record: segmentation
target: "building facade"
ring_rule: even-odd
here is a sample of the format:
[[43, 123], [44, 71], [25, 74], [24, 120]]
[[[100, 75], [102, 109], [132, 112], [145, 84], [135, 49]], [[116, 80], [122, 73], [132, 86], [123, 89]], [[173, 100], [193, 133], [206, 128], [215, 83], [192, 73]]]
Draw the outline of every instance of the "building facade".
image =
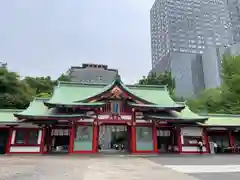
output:
[[233, 39], [234, 43], [240, 42], [240, 1], [238, 0], [227, 0], [228, 8], [230, 16], [230, 18], [232, 26]]
[[[219, 73], [219, 64], [217, 56], [217, 48], [221, 46], [229, 46], [233, 43], [233, 39], [231, 21], [229, 13], [229, 7], [226, 0], [211, 1], [207, 0], [178, 0], [174, 1], [170, 0], [156, 0], [150, 12], [151, 26], [151, 37], [152, 59], [152, 68], [151, 72], [156, 72], [171, 71], [176, 83], [176, 92], [178, 96], [191, 97], [197, 94], [201, 89], [216, 87], [221, 84]], [[209, 75], [208, 71], [212, 71], [211, 75]]]
[[[221, 115], [201, 116], [194, 113], [183, 103], [176, 103], [170, 97], [166, 87], [160, 86], [125, 85], [118, 76], [109, 84], [74, 83], [66, 82], [62, 82], [54, 89], [54, 93], [50, 99], [34, 99], [26, 110], [0, 110], [0, 152], [7, 154], [41, 154], [60, 153], [79, 154], [109, 152], [146, 153], [178, 153], [182, 154], [201, 153], [209, 153], [211, 149], [209, 142], [217, 142], [224, 152], [230, 149], [234, 152], [239, 142], [239, 138], [240, 116]], [[203, 142], [202, 152], [199, 146], [198, 141]]]
[[71, 81], [79, 82], [79, 81], [83, 82], [92, 83], [108, 83], [112, 82], [114, 78], [118, 72], [118, 70], [114, 69], [109, 69], [107, 65], [95, 64], [82, 64], [82, 66], [73, 66], [68, 70], [67, 74], [70, 78]]

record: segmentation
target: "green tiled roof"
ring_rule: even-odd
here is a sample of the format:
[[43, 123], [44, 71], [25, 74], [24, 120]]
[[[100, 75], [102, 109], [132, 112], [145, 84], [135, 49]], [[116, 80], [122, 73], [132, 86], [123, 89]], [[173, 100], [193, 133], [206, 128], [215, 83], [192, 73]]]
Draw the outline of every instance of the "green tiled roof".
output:
[[14, 113], [18, 113], [22, 111], [23, 110], [11, 109], [0, 109], [0, 123], [12, 123], [17, 122], [17, 120], [14, 116]]
[[227, 115], [219, 114], [213, 115], [215, 114], [209, 114], [208, 116], [208, 120], [206, 121], [204, 125], [209, 126], [240, 126], [240, 116], [234, 115]]
[[[70, 103], [60, 103], [57, 105], [62, 106], [67, 106], [65, 107], [69, 106], [73, 107], [71, 106], [89, 106], [87, 107], [95, 106], [99, 106], [97, 107], [105, 105], [107, 103], [101, 102], [90, 102], [86, 103], [80, 102], [74, 102]], [[50, 105], [52, 104], [48, 102], [44, 102], [47, 104], [45, 105]], [[55, 106], [55, 103], [54, 104]]]
[[[157, 115], [148, 115], [148, 118], [150, 118], [162, 120], [170, 120], [168, 121], [175, 120], [179, 120], [179, 122], [183, 121], [185, 122], [189, 121], [187, 122], [202, 122], [206, 121], [208, 117], [204, 116], [199, 116], [201, 115], [196, 114], [189, 109], [188, 106], [184, 106], [186, 107], [180, 112], [178, 112], [174, 110], [169, 111], [170, 115], [168, 116], [164, 115], [166, 116], [161, 116], [161, 114]], [[179, 105], [183, 105], [182, 102], [181, 104], [177, 104]]]
[[176, 104], [177, 103], [172, 104], [168, 104], [164, 105], [160, 104], [144, 104], [130, 103], [131, 102], [127, 103], [131, 106], [138, 107], [153, 108], [166, 109], [170, 108], [174, 109], [175, 108], [179, 108], [183, 109], [184, 107], [184, 105]]
[[184, 119], [180, 117], [171, 117], [167, 116], [169, 117], [163, 116], [148, 116], [147, 119], [160, 120], [166, 120], [170, 122], [179, 123], [186, 123], [184, 122], [190, 123], [203, 122], [207, 119], [205, 118], [196, 118], [198, 119], [194, 118], [184, 118]]
[[54, 89], [54, 92], [52, 97], [48, 102], [52, 104], [61, 104], [59, 103], [66, 104], [71, 103], [75, 101], [80, 101], [89, 98], [102, 92], [106, 86], [105, 84], [93, 84], [91, 85], [83, 83], [60, 83], [58, 87], [57, 85]]
[[71, 117], [78, 117], [83, 115], [81, 114], [73, 114], [75, 115], [69, 114], [55, 114], [55, 109], [53, 108], [48, 109], [48, 107], [44, 105], [44, 101], [45, 103], [46, 99], [37, 98], [33, 101], [32, 101], [27, 109], [21, 112], [17, 113], [15, 113], [15, 116], [20, 116], [37, 117], [56, 117], [60, 118]]
[[[59, 86], [55, 87], [54, 92], [52, 97], [49, 101], [48, 103], [55, 104], [70, 104], [77, 101], [83, 101], [89, 98], [93, 97], [106, 91], [111, 88], [112, 88], [116, 81], [112, 81], [114, 82], [108, 85], [104, 84], [97, 84], [77, 83], [69, 82], [63, 83], [65, 82], [60, 82]], [[158, 86], [136, 85], [124, 85], [121, 81], [120, 83], [121, 85], [125, 90], [139, 98], [153, 104], [160, 104], [163, 106], [171, 106], [176, 104], [171, 98], [169, 95], [168, 91], [166, 90], [165, 86]]]
[[138, 85], [128, 85], [130, 86], [126, 86], [127, 90], [131, 93], [149, 102], [154, 104], [158, 104], [164, 106], [171, 106], [175, 104], [176, 104], [172, 99], [169, 94], [169, 93], [166, 88], [166, 86], [156, 86]]
[[33, 100], [28, 107], [28, 108], [23, 111], [19, 113], [15, 113], [18, 115], [37, 115], [35, 116], [50, 114], [48, 115], [52, 114], [50, 110], [48, 110], [48, 107], [44, 105], [44, 102], [48, 100], [45, 99], [37, 98]]
[[173, 112], [175, 115], [176, 116], [183, 119], [205, 119], [209, 118], [205, 116], [201, 116], [191, 111], [188, 106], [184, 106], [186, 107], [179, 113], [180, 112], [175, 112], [175, 111]]

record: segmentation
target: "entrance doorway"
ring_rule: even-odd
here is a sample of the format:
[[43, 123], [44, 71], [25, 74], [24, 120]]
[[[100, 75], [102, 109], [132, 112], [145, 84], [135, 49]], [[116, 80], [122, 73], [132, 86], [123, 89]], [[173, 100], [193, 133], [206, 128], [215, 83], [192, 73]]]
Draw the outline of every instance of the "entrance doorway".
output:
[[177, 132], [173, 129], [171, 129], [167, 128], [169, 129], [158, 129], [157, 133], [158, 147], [158, 151], [161, 153], [171, 153], [178, 152], [178, 143], [176, 133]]
[[98, 151], [101, 152], [116, 152], [128, 152], [130, 148], [130, 137], [128, 137], [129, 135], [129, 130], [130, 128], [126, 125], [101, 125], [99, 128], [98, 148]]
[[69, 151], [68, 152], [70, 140], [70, 130], [68, 129], [52, 129], [51, 134], [51, 145], [50, 152], [55, 153], [68, 153]]
[[8, 140], [9, 130], [7, 129], [0, 129], [0, 154], [5, 154], [6, 152], [6, 148]]
[[229, 136], [229, 132], [227, 131], [220, 131], [216, 132], [208, 132], [208, 136], [209, 142], [216, 143], [217, 146], [215, 150], [215, 153], [232, 153], [233, 151], [233, 149], [229, 149], [230, 143]]

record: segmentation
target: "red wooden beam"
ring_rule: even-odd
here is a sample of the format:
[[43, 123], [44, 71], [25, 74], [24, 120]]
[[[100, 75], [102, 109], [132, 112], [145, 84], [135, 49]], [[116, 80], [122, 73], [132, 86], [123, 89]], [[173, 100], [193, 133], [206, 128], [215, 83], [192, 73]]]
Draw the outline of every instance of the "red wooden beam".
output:
[[158, 151], [158, 147], [157, 134], [157, 128], [154, 122], [152, 124], [152, 131], [153, 145], [154, 149], [153, 147], [155, 153], [159, 152]]
[[179, 153], [182, 153], [182, 145], [181, 132], [181, 128], [179, 127], [178, 126], [176, 130], [177, 132], [178, 146]]
[[9, 129], [8, 140], [6, 147], [6, 154], [10, 153], [10, 150], [12, 138], [13, 128], [12, 127]]
[[44, 153], [45, 141], [44, 142], [46, 133], [46, 128], [44, 128], [46, 127], [42, 128], [42, 135], [40, 143], [40, 153], [43, 154]]
[[136, 121], [135, 117], [137, 116], [135, 116], [136, 114], [134, 110], [132, 113], [132, 124], [131, 129], [132, 135], [131, 133], [132, 139], [132, 144], [131, 145], [132, 149], [132, 153], [136, 153]]
[[72, 126], [70, 130], [69, 143], [68, 151], [69, 153], [73, 153], [74, 145], [75, 131], [75, 127], [76, 127], [74, 123], [72, 123]]

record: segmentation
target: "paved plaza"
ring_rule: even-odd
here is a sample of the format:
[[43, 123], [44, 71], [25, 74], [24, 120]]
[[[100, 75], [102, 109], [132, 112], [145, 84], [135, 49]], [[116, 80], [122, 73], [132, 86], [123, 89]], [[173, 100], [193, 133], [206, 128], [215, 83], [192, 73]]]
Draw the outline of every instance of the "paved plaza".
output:
[[112, 155], [110, 156], [97, 157], [79, 156], [0, 156], [0, 180], [78, 180], [108, 180], [112, 179], [119, 180], [147, 180], [145, 179], [157, 180], [161, 179], [168, 180], [176, 179], [181, 180], [211, 180], [216, 178], [220, 180], [234, 180], [240, 178], [240, 156], [170, 156], [172, 155], [161, 157], [157, 156], [153, 157], [139, 156], [132, 156]]
[[217, 155], [213, 156], [209, 155], [205, 155], [201, 156], [169, 156], [154, 158], [147, 158], [153, 162], [160, 164], [164, 167], [171, 169], [175, 171], [190, 175], [190, 176], [195, 177], [201, 180], [211, 180], [215, 179], [222, 180], [235, 180], [240, 179], [240, 156], [238, 155]]

